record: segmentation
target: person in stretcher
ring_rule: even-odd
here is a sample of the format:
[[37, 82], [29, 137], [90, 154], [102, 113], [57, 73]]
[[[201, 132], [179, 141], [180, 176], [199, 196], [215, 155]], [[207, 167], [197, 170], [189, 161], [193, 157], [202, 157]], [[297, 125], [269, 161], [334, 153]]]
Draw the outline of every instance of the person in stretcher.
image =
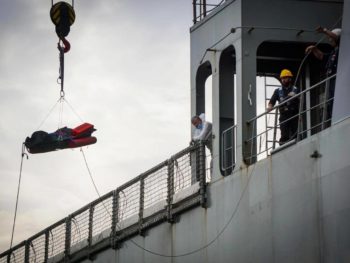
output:
[[72, 148], [80, 147], [96, 143], [97, 139], [90, 135], [96, 130], [93, 125], [88, 123], [85, 123], [73, 129], [65, 127], [59, 129], [52, 133], [48, 133], [44, 131], [35, 131], [31, 137], [27, 137], [24, 143], [29, 153], [35, 154], [36, 153], [41, 153], [53, 151], [61, 149]]

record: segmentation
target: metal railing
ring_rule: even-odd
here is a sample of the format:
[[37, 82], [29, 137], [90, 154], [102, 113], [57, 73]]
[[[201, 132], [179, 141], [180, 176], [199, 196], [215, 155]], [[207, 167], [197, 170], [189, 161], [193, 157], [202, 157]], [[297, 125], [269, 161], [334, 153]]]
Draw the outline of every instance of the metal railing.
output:
[[234, 168], [235, 164], [235, 160], [236, 130], [236, 125], [233, 125], [227, 129], [222, 132], [221, 143], [221, 157], [222, 155], [221, 162], [221, 169], [224, 173], [228, 172], [229, 173]]
[[[333, 96], [329, 96], [329, 81], [336, 78], [336, 73], [335, 75], [330, 76], [295, 95], [272, 108], [271, 111], [267, 111], [247, 121], [247, 125], [251, 125], [253, 134], [246, 141], [246, 143], [250, 143], [252, 151], [250, 158], [252, 160], [257, 158], [258, 160], [264, 158], [277, 148], [276, 143], [278, 142], [277, 137], [281, 126], [295, 118], [298, 118], [298, 126], [296, 130], [296, 134], [288, 141], [280, 145], [289, 145], [305, 138], [330, 126], [331, 118], [329, 112], [333, 103]], [[280, 108], [285, 107], [288, 103], [297, 98], [299, 99], [299, 110], [297, 114], [281, 122], [277, 123]], [[256, 130], [258, 120], [274, 111], [273, 125], [260, 130]], [[317, 91], [319, 92], [319, 101], [309, 106], [305, 101], [305, 96], [311, 96], [311, 92]], [[264, 143], [260, 143], [265, 140], [272, 142], [263, 148]], [[308, 122], [307, 120], [311, 120], [310, 116], [312, 113], [314, 117], [313, 120]], [[253, 152], [254, 146], [258, 146], [256, 151], [257, 152]]]
[[223, 4], [226, 0], [193, 0], [193, 22], [195, 25], [198, 21], [199, 22], [212, 12], [214, 9]]
[[133, 235], [141, 234], [148, 228], [165, 221], [173, 222], [176, 215], [194, 206], [206, 207], [206, 185], [208, 179], [206, 173], [206, 160], [204, 144], [201, 142], [190, 146], [149, 170], [114, 190], [106, 194], [63, 219], [52, 225], [26, 240], [6, 251], [0, 254], [0, 263], [11, 262], [56, 262], [85, 257], [98, 251], [109, 247], [116, 248], [119, 243]]

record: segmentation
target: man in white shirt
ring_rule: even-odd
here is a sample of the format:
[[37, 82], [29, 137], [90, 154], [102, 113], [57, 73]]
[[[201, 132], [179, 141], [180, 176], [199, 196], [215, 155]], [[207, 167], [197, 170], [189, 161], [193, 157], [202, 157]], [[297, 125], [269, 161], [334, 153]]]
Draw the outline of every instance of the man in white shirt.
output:
[[192, 117], [191, 121], [195, 128], [192, 139], [194, 141], [203, 141], [204, 143], [210, 151], [211, 155], [212, 153], [212, 124], [209, 122], [205, 121], [205, 114], [203, 113], [198, 116], [197, 115]]

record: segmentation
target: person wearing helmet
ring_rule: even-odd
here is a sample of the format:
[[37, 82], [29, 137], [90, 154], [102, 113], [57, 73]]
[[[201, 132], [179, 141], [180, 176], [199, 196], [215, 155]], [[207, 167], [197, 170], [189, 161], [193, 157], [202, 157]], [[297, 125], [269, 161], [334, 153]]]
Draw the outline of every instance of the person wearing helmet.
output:
[[[297, 137], [298, 122], [299, 102], [299, 98], [297, 97], [289, 101], [288, 101], [279, 108], [280, 115], [279, 119], [281, 135], [279, 142], [281, 146], [282, 145], [287, 142]], [[292, 81], [293, 75], [291, 71], [287, 69], [283, 69], [280, 74], [281, 87], [277, 88], [274, 92], [268, 104], [267, 111], [271, 111], [277, 101], [280, 103], [296, 95], [299, 91], [298, 87], [293, 86]]]
[[[325, 65], [325, 74], [327, 78], [337, 73], [337, 67], [341, 30], [340, 28], [336, 28], [331, 31], [323, 27], [319, 27], [315, 30], [326, 35], [333, 49], [330, 53], [325, 53], [320, 50], [317, 46], [313, 45], [308, 46], [305, 51], [307, 53], [312, 53], [318, 60], [322, 61]], [[328, 93], [326, 97], [328, 101], [327, 106], [327, 121], [326, 123], [328, 127], [331, 122], [335, 85], [336, 77], [329, 79]]]

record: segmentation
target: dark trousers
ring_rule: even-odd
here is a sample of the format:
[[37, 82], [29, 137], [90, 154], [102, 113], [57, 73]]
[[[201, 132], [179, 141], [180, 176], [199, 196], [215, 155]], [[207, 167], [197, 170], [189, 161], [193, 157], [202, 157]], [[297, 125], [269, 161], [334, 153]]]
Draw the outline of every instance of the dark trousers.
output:
[[281, 113], [279, 118], [281, 135], [279, 142], [280, 144], [281, 145], [297, 137], [298, 121], [298, 112], [296, 111], [286, 111], [282, 113]]

